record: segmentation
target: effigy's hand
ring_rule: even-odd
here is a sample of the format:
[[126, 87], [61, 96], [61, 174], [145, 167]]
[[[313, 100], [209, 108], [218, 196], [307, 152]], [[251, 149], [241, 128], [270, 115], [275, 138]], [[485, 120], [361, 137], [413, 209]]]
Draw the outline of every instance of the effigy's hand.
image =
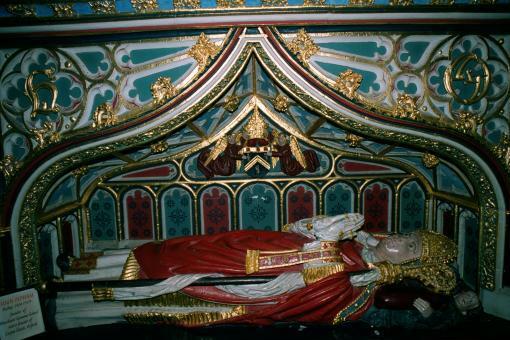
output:
[[356, 232], [356, 239], [357, 241], [365, 246], [370, 247], [376, 247], [379, 242], [379, 240], [378, 240], [369, 233], [365, 231], [361, 230]]
[[420, 313], [424, 318], [427, 318], [431, 316], [433, 312], [433, 310], [429, 302], [421, 298], [417, 298], [413, 303], [413, 305]]

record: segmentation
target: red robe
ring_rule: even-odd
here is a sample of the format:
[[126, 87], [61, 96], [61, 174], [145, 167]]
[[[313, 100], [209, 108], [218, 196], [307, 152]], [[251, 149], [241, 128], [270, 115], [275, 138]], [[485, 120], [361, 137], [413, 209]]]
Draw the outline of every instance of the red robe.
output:
[[[247, 249], [265, 251], [300, 250], [304, 244], [313, 240], [300, 235], [292, 233], [257, 231], [236, 231], [214, 235], [194, 236], [171, 239], [160, 243], [149, 243], [135, 249], [134, 253], [140, 268], [140, 279], [164, 279], [176, 274], [207, 273], [220, 273], [226, 276], [246, 276], [245, 262]], [[331, 324], [339, 312], [349, 306], [359, 297], [364, 289], [351, 286], [348, 273], [369, 269], [360, 256], [361, 245], [353, 241], [339, 242], [345, 270], [327, 277], [298, 290], [272, 297], [254, 299], [232, 295], [210, 286], [192, 286], [184, 288], [183, 292], [193, 297], [224, 304], [243, 304], [248, 309], [246, 314], [223, 321], [223, 323], [250, 323], [262, 325], [285, 321], [308, 323], [316, 323]], [[252, 276], [277, 275], [286, 272], [300, 272], [304, 265], [294, 265], [281, 268], [263, 269]], [[346, 318], [350, 320], [358, 319], [372, 304], [372, 297], [369, 297]]]

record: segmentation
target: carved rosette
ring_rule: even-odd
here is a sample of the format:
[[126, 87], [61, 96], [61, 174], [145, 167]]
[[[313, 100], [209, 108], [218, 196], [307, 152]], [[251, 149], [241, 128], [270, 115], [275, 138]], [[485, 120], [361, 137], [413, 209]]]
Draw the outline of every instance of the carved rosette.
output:
[[169, 144], [164, 140], [162, 140], [150, 146], [152, 153], [156, 154], [159, 153], [165, 152], [169, 147]]
[[171, 78], [167, 77], [161, 77], [156, 80], [156, 82], [152, 84], [151, 89], [152, 94], [153, 98], [153, 102], [158, 105], [160, 105], [164, 103], [172, 98], [177, 95], [178, 91], [176, 87], [171, 83]]
[[397, 102], [394, 108], [393, 113], [394, 116], [400, 118], [409, 118], [415, 120], [420, 117], [420, 113], [417, 107], [417, 98], [411, 96], [407, 94], [399, 94], [397, 98]]
[[354, 72], [350, 69], [349, 69], [339, 74], [335, 82], [335, 88], [341, 93], [347, 97], [347, 98], [352, 99], [356, 96], [356, 90], [361, 86], [362, 76], [359, 74]]
[[154, 11], [158, 9], [159, 7], [157, 0], [131, 0], [132, 7], [136, 10], [134, 11], [141, 13]]
[[53, 4], [49, 6], [53, 9], [53, 11], [56, 17], [72, 17], [76, 14], [75, 13], [73, 9], [72, 4]]
[[240, 103], [240, 100], [238, 96], [234, 94], [231, 95], [227, 97], [223, 106], [224, 109], [230, 112], [234, 112], [238, 107]]
[[302, 62], [304, 66], [308, 66], [308, 62], [311, 57], [318, 52], [319, 52], [320, 48], [316, 45], [311, 37], [307, 33], [304, 29], [300, 29], [294, 39], [287, 43], [287, 46], [291, 52], [295, 54], [300, 62]]
[[93, 121], [92, 128], [103, 128], [108, 127], [113, 125], [117, 122], [117, 118], [113, 109], [111, 105], [107, 103], [103, 103], [98, 106], [95, 111], [93, 117]]
[[279, 111], [280, 112], [287, 112], [289, 108], [289, 101], [287, 97], [281, 94], [279, 94], [274, 98], [273, 103], [275, 110]]
[[205, 68], [219, 51], [219, 47], [215, 44], [202, 32], [199, 37], [196, 44], [189, 49], [188, 54], [196, 60], [199, 65], [200, 71], [203, 71]]
[[112, 14], [116, 13], [115, 1], [113, 0], [102, 0], [98, 1], [95, 1], [89, 2], [89, 4], [94, 12], [97, 14]]
[[348, 145], [353, 148], [354, 148], [359, 146], [363, 140], [364, 139], [360, 136], [351, 133], [347, 133], [349, 134], [346, 134], [345, 141], [350, 144]]
[[430, 169], [431, 169], [435, 167], [439, 164], [439, 158], [436, 156], [430, 153], [424, 153], [422, 157], [422, 161], [425, 166]]

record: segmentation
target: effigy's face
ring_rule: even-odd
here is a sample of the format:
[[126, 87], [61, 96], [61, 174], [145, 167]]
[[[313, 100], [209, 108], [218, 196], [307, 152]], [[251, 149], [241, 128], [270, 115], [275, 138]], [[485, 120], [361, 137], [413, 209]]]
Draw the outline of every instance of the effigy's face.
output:
[[422, 251], [421, 240], [416, 234], [412, 233], [410, 234], [399, 234], [390, 236], [380, 241], [376, 247], [376, 253], [379, 258], [384, 261], [387, 261], [394, 264], [398, 264], [419, 258]]

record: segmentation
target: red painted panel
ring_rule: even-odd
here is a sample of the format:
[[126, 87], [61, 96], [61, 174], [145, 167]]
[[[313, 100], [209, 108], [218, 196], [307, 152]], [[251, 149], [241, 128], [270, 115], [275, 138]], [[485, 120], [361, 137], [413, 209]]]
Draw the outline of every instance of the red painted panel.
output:
[[312, 190], [307, 188], [303, 185], [299, 185], [288, 192], [286, 201], [287, 207], [287, 223], [292, 223], [300, 220], [306, 218], [312, 217], [316, 215], [315, 206], [315, 192]]
[[365, 221], [365, 227], [367, 231], [374, 232], [387, 232], [388, 228], [390, 215], [389, 216], [390, 191], [388, 188], [384, 188], [381, 184], [374, 184], [366, 189], [364, 193], [363, 202]]
[[230, 208], [230, 197], [224, 189], [214, 187], [214, 188], [206, 190], [201, 197], [202, 217], [203, 232], [206, 234], [213, 234], [230, 230], [231, 223]]
[[166, 166], [161, 166], [135, 172], [130, 173], [123, 176], [123, 178], [138, 178], [151, 177], [149, 178], [158, 177], [168, 177], [174, 170], [170, 166], [164, 165]]
[[338, 165], [340, 169], [342, 169], [346, 172], [366, 172], [370, 171], [377, 172], [385, 172], [393, 170], [393, 169], [389, 167], [371, 163], [359, 162], [345, 160], [341, 160]]
[[136, 190], [133, 192], [129, 193], [125, 200], [125, 208], [127, 212], [127, 218], [129, 239], [153, 239], [153, 204], [152, 199], [149, 194], [146, 193], [141, 190]]

